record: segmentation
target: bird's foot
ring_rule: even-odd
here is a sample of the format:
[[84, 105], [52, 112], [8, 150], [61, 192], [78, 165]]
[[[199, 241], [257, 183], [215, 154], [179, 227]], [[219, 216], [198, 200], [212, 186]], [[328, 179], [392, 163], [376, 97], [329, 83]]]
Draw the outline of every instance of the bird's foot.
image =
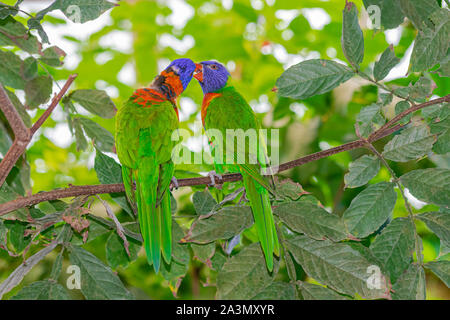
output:
[[218, 174], [214, 171], [210, 171], [208, 174], [209, 178], [210, 176], [211, 182], [212, 183], [208, 184], [208, 187], [214, 187], [216, 186], [216, 182], [215, 178], [218, 178], [216, 179], [221, 180], [222, 178], [222, 176]]
[[178, 181], [174, 175], [171, 179], [172, 187], [172, 189], [177, 189], [179, 188], [179, 184]]

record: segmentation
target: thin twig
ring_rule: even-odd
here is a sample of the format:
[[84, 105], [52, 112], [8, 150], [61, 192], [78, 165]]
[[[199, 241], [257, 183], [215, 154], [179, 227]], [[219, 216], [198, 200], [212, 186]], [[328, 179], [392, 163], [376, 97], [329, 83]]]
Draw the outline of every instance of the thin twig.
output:
[[69, 77], [60, 92], [55, 96], [54, 97], [50, 105], [47, 109], [36, 122], [32, 127], [30, 130], [32, 136], [38, 130], [47, 119], [63, 97], [77, 76], [77, 74], [73, 74], [69, 76]]
[[129, 249], [129, 243], [124, 233], [125, 233], [124, 227], [121, 224], [112, 210], [112, 209], [106, 201], [102, 199], [97, 195], [96, 196], [101, 202], [105, 208], [106, 211], [109, 217], [111, 218], [115, 225], [118, 236], [122, 239], [124, 243], [124, 247], [129, 257], [131, 256]]

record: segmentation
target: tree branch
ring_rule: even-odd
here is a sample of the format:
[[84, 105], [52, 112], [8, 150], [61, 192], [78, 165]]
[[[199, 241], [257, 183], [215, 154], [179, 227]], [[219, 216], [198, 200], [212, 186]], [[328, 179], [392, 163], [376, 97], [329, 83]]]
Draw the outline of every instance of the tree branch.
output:
[[[321, 151], [281, 164], [275, 171], [281, 172], [311, 162], [342, 152], [360, 148], [367, 148], [367, 142], [373, 142], [381, 139], [406, 126], [401, 124], [393, 125], [398, 121], [409, 114], [425, 107], [441, 103], [450, 101], [450, 95], [429, 101], [425, 103], [413, 106], [392, 119], [379, 129], [374, 132], [366, 139], [360, 139], [344, 144], [340, 146]], [[95, 185], [73, 186], [63, 189], [59, 189], [46, 192], [41, 192], [28, 197], [21, 197], [0, 205], [0, 216], [21, 208], [34, 205], [42, 202], [47, 201], [83, 195], [91, 195], [111, 193], [124, 192], [124, 188], [123, 184], [105, 184], [103, 185]], [[180, 187], [203, 185], [208, 185], [211, 181], [210, 177], [197, 177], [177, 180]], [[221, 184], [228, 182], [240, 181], [243, 177], [239, 173], [224, 174], [220, 179], [216, 177], [216, 183]]]
[[0, 108], [13, 131], [16, 140], [26, 141], [30, 139], [30, 134], [29, 130], [24, 123], [18, 112], [15, 107], [10, 100], [8, 94], [4, 88], [0, 83]]
[[2, 85], [0, 85], [0, 108], [4, 114], [15, 135], [13, 144], [12, 145], [0, 163], [0, 187], [2, 186], [12, 168], [20, 157], [26, 150], [26, 148], [30, 142], [32, 137], [50, 115], [51, 113], [65, 94], [74, 80], [77, 76], [76, 74], [69, 76], [69, 77], [64, 86], [58, 94], [54, 96], [50, 105], [42, 115], [30, 129], [27, 128], [8, 96]]

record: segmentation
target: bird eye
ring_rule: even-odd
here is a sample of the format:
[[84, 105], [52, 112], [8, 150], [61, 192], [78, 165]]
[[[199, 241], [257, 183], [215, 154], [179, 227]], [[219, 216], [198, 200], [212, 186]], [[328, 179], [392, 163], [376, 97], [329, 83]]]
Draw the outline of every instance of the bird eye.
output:
[[209, 66], [211, 67], [210, 68], [214, 70], [217, 70], [218, 68], [218, 66], [214, 64]]

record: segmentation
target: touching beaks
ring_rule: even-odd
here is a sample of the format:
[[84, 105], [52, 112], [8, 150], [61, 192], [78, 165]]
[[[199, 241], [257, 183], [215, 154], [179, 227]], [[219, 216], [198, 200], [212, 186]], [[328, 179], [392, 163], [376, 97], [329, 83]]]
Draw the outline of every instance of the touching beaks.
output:
[[203, 81], [203, 66], [200, 64], [196, 64], [196, 68], [193, 75], [194, 78], [201, 82]]

